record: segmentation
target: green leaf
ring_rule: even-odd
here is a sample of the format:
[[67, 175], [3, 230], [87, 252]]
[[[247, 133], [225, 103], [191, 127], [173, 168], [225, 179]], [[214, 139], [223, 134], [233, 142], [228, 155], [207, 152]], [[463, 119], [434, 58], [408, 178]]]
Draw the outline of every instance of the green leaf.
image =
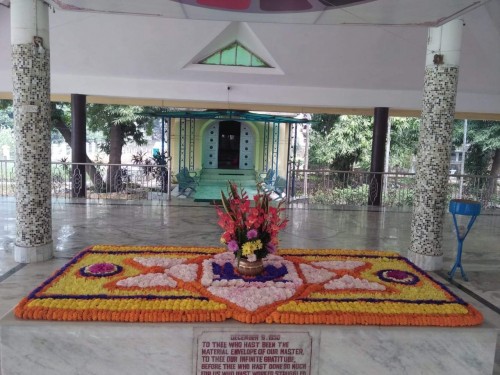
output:
[[234, 212], [232, 210], [230, 206], [230, 199], [227, 198], [222, 190], [221, 191], [221, 198], [223, 206], [226, 212], [234, 219], [236, 218], [236, 216]]

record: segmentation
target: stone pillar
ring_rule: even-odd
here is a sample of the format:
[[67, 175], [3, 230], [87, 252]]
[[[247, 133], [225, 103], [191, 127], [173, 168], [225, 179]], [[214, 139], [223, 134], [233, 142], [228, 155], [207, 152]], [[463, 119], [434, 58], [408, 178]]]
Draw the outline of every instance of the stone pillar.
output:
[[[72, 137], [71, 141], [72, 153], [72, 163], [86, 163], [86, 96], [79, 94], [71, 94], [71, 101], [72, 127]], [[86, 193], [86, 182], [85, 165], [72, 164], [72, 197], [85, 197]]]
[[426, 270], [438, 270], [442, 268], [443, 251], [442, 246], [442, 234], [445, 209], [447, 205], [447, 197], [448, 179], [452, 140], [452, 132], [456, 100], [459, 62], [463, 21], [457, 19], [437, 28], [429, 29], [425, 75], [423, 104], [417, 161], [415, 195], [411, 231], [411, 244], [408, 256], [416, 265]]
[[14, 122], [14, 133], [16, 145], [15, 165], [16, 171], [16, 235], [14, 253], [15, 261], [25, 263], [44, 261], [53, 257], [51, 206], [51, 178], [50, 149], [51, 145], [50, 130], [50, 78], [49, 55], [49, 24], [48, 7], [40, 0], [12, 0], [11, 5], [11, 32]]
[[372, 140], [371, 165], [370, 172], [371, 172], [369, 184], [370, 186], [369, 190], [368, 205], [380, 206], [381, 204], [383, 188], [382, 185], [382, 172], [384, 172], [385, 149], [388, 127], [389, 109], [385, 107], [377, 107], [374, 111], [374, 122]]

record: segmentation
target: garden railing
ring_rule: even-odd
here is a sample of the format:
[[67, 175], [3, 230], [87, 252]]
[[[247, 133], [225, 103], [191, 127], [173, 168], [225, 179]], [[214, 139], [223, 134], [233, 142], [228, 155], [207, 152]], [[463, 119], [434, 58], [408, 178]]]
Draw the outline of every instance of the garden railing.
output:
[[[414, 173], [402, 173], [398, 172], [382, 173], [376, 173], [361, 171], [340, 171], [325, 169], [319, 170], [295, 170], [291, 172], [288, 187], [288, 196], [291, 201], [305, 199], [310, 203], [315, 203], [325, 205], [339, 205], [366, 206], [372, 204], [376, 194], [381, 194], [381, 207], [413, 207], [416, 181]], [[448, 200], [460, 198], [478, 201], [487, 209], [500, 208], [500, 177], [449, 174], [448, 179]]]
[[[362, 171], [339, 171], [326, 169], [314, 170], [296, 170], [290, 172], [286, 197], [290, 202], [301, 201], [321, 205], [369, 206], [376, 194], [381, 194], [381, 207], [410, 207], [414, 204], [415, 174], [394, 172], [386, 173], [374, 173]], [[83, 188], [81, 173], [84, 167], [86, 171], [85, 198], [98, 201], [111, 199], [152, 201], [162, 202], [171, 199], [171, 167], [168, 159], [166, 165], [78, 163], [52, 162], [52, 196], [57, 199], [69, 199], [82, 194]], [[500, 177], [449, 174], [448, 179], [448, 200], [459, 198], [479, 201], [485, 209], [500, 208]], [[13, 196], [15, 191], [15, 168], [13, 160], [0, 160], [0, 196]]]
[[[108, 199], [129, 200], [144, 200], [161, 202], [171, 199], [171, 173], [170, 162], [164, 165], [138, 164], [112, 164], [90, 163], [69, 163], [51, 162], [52, 197], [66, 199], [78, 197], [99, 201]], [[15, 165], [13, 161], [3, 160], [0, 164], [0, 196], [15, 196]], [[83, 184], [82, 171], [86, 171], [85, 175], [85, 187]]]

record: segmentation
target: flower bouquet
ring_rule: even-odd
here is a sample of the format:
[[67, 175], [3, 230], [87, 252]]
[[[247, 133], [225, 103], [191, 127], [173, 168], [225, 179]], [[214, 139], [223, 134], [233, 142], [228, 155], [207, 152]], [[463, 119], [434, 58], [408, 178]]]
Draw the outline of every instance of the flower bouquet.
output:
[[282, 217], [282, 212], [286, 209], [282, 207], [284, 201], [279, 202], [277, 206], [272, 206], [269, 192], [264, 192], [258, 187], [257, 193], [253, 198], [254, 205], [251, 205], [251, 201], [244, 189], [238, 189], [237, 183], [229, 182], [228, 193], [227, 197], [221, 190], [222, 207], [217, 206], [218, 224], [224, 231], [221, 237], [221, 242], [227, 245], [228, 250], [234, 253], [237, 260], [237, 265], [240, 271], [240, 264], [256, 263], [255, 267], [249, 266], [263, 270], [262, 261], [269, 253], [275, 253], [277, 248], [279, 231], [286, 227], [288, 220]]

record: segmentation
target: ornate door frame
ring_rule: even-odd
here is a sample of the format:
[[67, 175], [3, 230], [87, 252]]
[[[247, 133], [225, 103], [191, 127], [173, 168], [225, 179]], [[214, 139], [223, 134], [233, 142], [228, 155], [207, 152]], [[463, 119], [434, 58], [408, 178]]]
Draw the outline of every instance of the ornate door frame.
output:
[[[205, 127], [202, 133], [202, 168], [213, 169], [218, 168], [219, 127], [219, 120], [214, 120]], [[256, 129], [247, 122], [240, 122], [241, 132], [240, 131], [239, 169], [255, 169], [256, 135]]]

